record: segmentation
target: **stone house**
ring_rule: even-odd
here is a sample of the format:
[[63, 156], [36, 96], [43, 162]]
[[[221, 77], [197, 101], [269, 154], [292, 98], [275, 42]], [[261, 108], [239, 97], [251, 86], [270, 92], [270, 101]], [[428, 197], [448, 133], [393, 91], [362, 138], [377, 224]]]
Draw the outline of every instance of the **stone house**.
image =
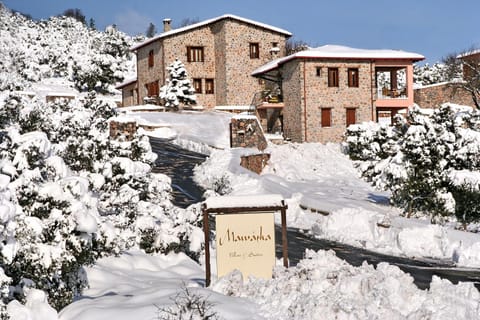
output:
[[285, 50], [286, 40], [292, 35], [288, 31], [262, 23], [228, 14], [176, 29], [171, 29], [171, 22], [168, 18], [164, 20], [164, 32], [132, 48], [137, 58], [137, 78], [125, 82], [117, 87], [122, 90], [123, 106], [143, 104], [146, 99], [158, 97], [160, 87], [164, 85], [168, 75], [166, 69], [177, 58], [184, 63], [186, 69], [196, 91], [198, 105], [208, 109], [218, 106], [242, 106], [249, 105], [256, 92], [263, 90], [264, 82], [250, 76], [251, 72], [272, 59], [285, 56]]
[[[305, 50], [270, 62], [251, 73], [255, 77], [278, 83], [281, 89], [282, 101], [275, 107], [280, 109], [284, 137], [295, 142], [336, 142], [341, 141], [347, 125], [369, 121], [387, 122], [391, 123], [394, 115], [405, 110], [414, 104], [413, 83], [413, 63], [425, 59], [421, 54], [394, 50], [369, 50], [330, 45]], [[261, 118], [266, 116], [266, 122], [275, 122], [265, 114], [258, 114]], [[261, 110], [263, 104], [256, 108]]]
[[[424, 108], [437, 108], [444, 103], [450, 102], [456, 104], [469, 106], [473, 108], [477, 108], [471, 91], [466, 90], [461, 81], [454, 81], [422, 86], [415, 88], [415, 103]], [[480, 50], [475, 50], [457, 56], [457, 59], [461, 59], [462, 64], [463, 79], [469, 79], [476, 78], [479, 71], [480, 59]]]

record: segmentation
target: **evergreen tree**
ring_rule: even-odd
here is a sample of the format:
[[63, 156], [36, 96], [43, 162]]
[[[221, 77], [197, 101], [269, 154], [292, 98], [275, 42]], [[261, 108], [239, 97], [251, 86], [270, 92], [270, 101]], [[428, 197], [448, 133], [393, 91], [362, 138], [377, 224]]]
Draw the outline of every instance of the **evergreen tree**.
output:
[[89, 28], [92, 30], [96, 30], [96, 26], [95, 21], [93, 18], [90, 18], [89, 23]]
[[167, 82], [160, 90], [160, 97], [163, 101], [165, 106], [172, 109], [177, 110], [180, 108], [181, 104], [186, 105], [196, 104], [196, 99], [195, 92], [184, 65], [180, 60], [176, 59], [167, 69], [170, 77], [165, 81]]
[[465, 177], [477, 175], [480, 168], [480, 111], [443, 105], [432, 114], [424, 114], [419, 108], [412, 108], [409, 112], [408, 117], [402, 121], [398, 117], [396, 127], [389, 130], [394, 134], [385, 134], [388, 130], [383, 132], [378, 125], [359, 125], [348, 127], [347, 135], [348, 150], [352, 159], [356, 160], [363, 176], [377, 186], [392, 191], [392, 203], [403, 208], [408, 215], [420, 213], [430, 215], [433, 221], [442, 221], [451, 219], [466, 223], [478, 222], [480, 218], [480, 207], [477, 200], [480, 196], [480, 187], [475, 179], [466, 182]]
[[155, 25], [152, 23], [150, 23], [147, 29], [145, 34], [147, 38], [151, 38], [154, 37], [157, 32]]
[[85, 25], [86, 25], [86, 18], [85, 16], [80, 9], [76, 8], [74, 9], [68, 9], [64, 11], [62, 15], [66, 17], [71, 17], [75, 19]]

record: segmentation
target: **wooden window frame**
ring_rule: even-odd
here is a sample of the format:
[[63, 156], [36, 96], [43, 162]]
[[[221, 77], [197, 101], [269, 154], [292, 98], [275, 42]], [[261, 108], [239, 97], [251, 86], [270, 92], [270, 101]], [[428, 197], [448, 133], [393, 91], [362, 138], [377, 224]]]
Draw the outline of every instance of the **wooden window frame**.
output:
[[249, 43], [249, 51], [250, 59], [259, 59], [260, 57], [260, 55], [259, 48], [260, 50], [259, 43], [255, 43], [251, 42], [253, 43]]
[[202, 46], [187, 46], [187, 62], [204, 62], [204, 57], [205, 59], [204, 52], [204, 47]]
[[146, 86], [147, 93], [147, 97], [152, 97], [159, 96], [159, 83], [158, 81], [155, 81], [148, 83], [144, 86]]
[[202, 85], [202, 79], [200, 78], [194, 78], [193, 81], [193, 86], [195, 90], [195, 93], [200, 94], [201, 94], [203, 90]]
[[153, 49], [149, 51], [148, 56], [148, 67], [150, 68], [154, 67], [154, 51]]
[[[346, 108], [346, 127], [350, 126], [348, 125], [356, 124], [357, 117], [356, 112], [356, 108]], [[349, 118], [349, 113], [353, 111], [353, 122], [351, 121], [352, 119]]]
[[347, 69], [348, 81], [348, 86], [351, 87], [359, 87], [359, 69], [357, 68], [349, 68]]
[[332, 125], [332, 108], [321, 108], [321, 127], [324, 128], [331, 127]]
[[339, 87], [339, 68], [328, 68], [328, 87]]
[[207, 78], [209, 79], [205, 79], [205, 94], [214, 94], [215, 92], [215, 86], [214, 88], [215, 83], [213, 78]]

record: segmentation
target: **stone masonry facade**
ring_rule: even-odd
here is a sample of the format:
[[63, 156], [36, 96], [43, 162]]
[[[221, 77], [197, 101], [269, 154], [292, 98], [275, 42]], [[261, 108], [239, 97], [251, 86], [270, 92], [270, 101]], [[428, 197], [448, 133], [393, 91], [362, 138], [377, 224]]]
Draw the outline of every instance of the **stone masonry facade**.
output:
[[[159, 88], [164, 85], [167, 74], [166, 69], [176, 58], [183, 62], [190, 78], [201, 82], [202, 92], [197, 93], [197, 104], [207, 109], [217, 106], [249, 105], [255, 93], [263, 89], [263, 85], [256, 79], [250, 76], [254, 70], [271, 60], [285, 55], [285, 43], [290, 34], [266, 27], [260, 24], [254, 24], [230, 16], [226, 16], [205, 24], [199, 23], [198, 27], [184, 28], [177, 32], [173, 30], [135, 49], [137, 56], [137, 80], [138, 100], [141, 104], [147, 95], [147, 84], [157, 82]], [[204, 61], [188, 62], [187, 47], [195, 47], [202, 48]], [[250, 58], [250, 44], [258, 44], [258, 57]], [[213, 93], [206, 93], [206, 81], [213, 81], [214, 86]], [[153, 49], [154, 61], [153, 66], [149, 65], [149, 54]], [[133, 99], [124, 100], [124, 106], [128, 106]], [[274, 45], [279, 50], [271, 50]]]
[[[338, 142], [342, 140], [346, 127], [347, 109], [355, 113], [355, 123], [359, 123], [372, 120], [373, 97], [372, 93], [375, 76], [373, 72], [374, 68], [370, 61], [340, 60], [296, 59], [290, 61], [282, 67], [283, 80], [282, 87], [284, 95], [285, 106], [283, 111], [285, 127], [285, 138], [295, 142]], [[339, 87], [328, 87], [328, 68], [338, 68], [339, 76]], [[347, 71], [350, 68], [358, 69], [359, 87], [349, 87]], [[322, 128], [322, 109], [329, 109], [331, 116], [330, 126]]]
[[230, 144], [232, 148], [236, 148], [240, 147], [247, 148], [256, 148], [262, 151], [267, 148], [268, 144], [258, 120], [255, 116], [238, 116], [231, 119], [230, 128], [230, 136], [231, 142]]
[[442, 104], [446, 102], [475, 107], [471, 94], [464, 89], [455, 85], [456, 84], [442, 83], [444, 84], [431, 85], [420, 88], [414, 89], [414, 100], [416, 104], [423, 108], [438, 108]]
[[262, 153], [260, 154], [256, 154], [252, 155], [242, 156], [241, 157], [240, 165], [245, 168], [249, 170], [258, 174], [260, 174], [266, 165], [267, 165], [270, 158], [270, 154], [266, 153]]

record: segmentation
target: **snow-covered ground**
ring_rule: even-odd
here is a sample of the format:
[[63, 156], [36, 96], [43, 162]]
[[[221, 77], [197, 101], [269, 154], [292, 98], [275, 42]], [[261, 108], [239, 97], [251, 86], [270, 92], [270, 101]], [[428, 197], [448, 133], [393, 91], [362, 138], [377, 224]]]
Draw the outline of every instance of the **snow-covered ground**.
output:
[[[183, 254], [147, 255], [139, 251], [128, 251], [117, 257], [104, 258], [86, 269], [89, 287], [79, 299], [58, 313], [58, 319], [194, 319], [181, 307], [187, 304], [198, 305], [200, 310], [215, 315], [220, 319], [478, 319], [480, 312], [480, 294], [471, 283], [454, 284], [434, 277], [430, 290], [419, 290], [413, 283], [413, 278], [396, 267], [383, 263], [376, 268], [365, 263], [360, 267], [353, 267], [336, 257], [333, 252], [306, 252], [306, 258], [296, 266], [285, 270], [279, 261], [272, 280], [241, 279], [241, 274], [235, 272], [221, 279], [215, 279], [209, 288], [204, 287], [204, 268]], [[286, 199], [288, 206], [287, 217], [288, 225], [305, 229], [317, 236], [340, 241], [378, 251], [410, 256], [449, 259], [463, 266], [480, 266], [480, 236], [432, 225], [426, 221], [401, 218], [397, 209], [388, 205], [388, 193], [377, 191], [360, 179], [351, 161], [342, 153], [340, 145], [302, 144], [271, 145], [267, 150], [271, 155], [271, 160], [261, 175], [257, 175], [239, 166], [239, 155], [258, 152], [251, 149], [228, 149], [228, 125], [231, 114], [216, 112], [194, 113], [140, 112], [127, 114], [139, 122], [159, 129], [149, 133], [154, 136], [168, 138], [192, 149], [210, 153], [207, 161], [196, 169], [196, 181], [207, 187], [223, 179], [226, 188], [233, 195], [279, 194]], [[57, 319], [57, 315], [44, 302], [44, 297], [33, 290], [31, 298], [25, 306], [12, 302], [9, 307], [19, 319]], [[391, 225], [386, 229], [378, 225]]]
[[[161, 319], [164, 311], [178, 312], [174, 302], [185, 296], [186, 290], [191, 296], [204, 297], [211, 303], [211, 309], [224, 319], [368, 319], [477, 319], [480, 313], [479, 294], [471, 283], [453, 285], [447, 281], [434, 277], [430, 290], [423, 291], [416, 288], [411, 277], [395, 267], [382, 263], [376, 269], [367, 264], [357, 268], [349, 265], [336, 257], [333, 252], [307, 252], [306, 258], [295, 267], [286, 269], [279, 265], [272, 280], [245, 279], [242, 283], [240, 274], [234, 273], [213, 283], [211, 290], [202, 288], [203, 269], [181, 255], [148, 257], [140, 253], [128, 253], [118, 258], [107, 258], [87, 270], [92, 286], [83, 299], [70, 305], [60, 315], [60, 319], [80, 319], [105, 318], [130, 319], [131, 313]], [[207, 186], [219, 177], [226, 176], [230, 182], [231, 195], [281, 194], [288, 202], [288, 224], [308, 230], [317, 236], [349, 243], [379, 251], [410, 256], [450, 259], [463, 266], [479, 266], [480, 236], [432, 225], [427, 221], [402, 218], [397, 210], [387, 204], [388, 193], [376, 191], [358, 177], [358, 173], [338, 145], [304, 144], [288, 144], [268, 147], [272, 157], [262, 176], [251, 173], [238, 165], [239, 155], [256, 151], [226, 148], [222, 150], [210, 149], [211, 155], [205, 164], [197, 169], [196, 180]], [[207, 115], [220, 118], [201, 130], [194, 129], [201, 118], [192, 114], [142, 113], [135, 116], [150, 122], [167, 123], [179, 141], [194, 136], [194, 141], [224, 147], [228, 138], [225, 128], [229, 116], [222, 113]], [[388, 228], [378, 226], [377, 222], [392, 226]], [[314, 210], [330, 213], [324, 216]], [[214, 123], [223, 125], [215, 128]]]
[[[360, 178], [357, 170], [347, 156], [343, 153], [339, 144], [318, 144], [314, 143], [275, 145], [270, 145], [266, 152], [271, 154], [271, 160], [260, 176], [239, 166], [239, 156], [259, 152], [251, 149], [229, 149], [225, 144], [228, 140], [228, 114], [218, 113], [199, 114], [198, 119], [193, 113], [181, 114], [168, 113], [155, 115], [141, 112], [138, 116], [143, 122], [147, 119], [169, 124], [171, 130], [178, 132], [177, 140], [201, 141], [217, 148], [210, 148], [210, 156], [205, 163], [196, 169], [196, 181], [207, 188], [224, 179], [229, 181], [230, 194], [236, 195], [280, 194], [286, 199], [289, 206], [287, 218], [289, 226], [309, 230], [313, 235], [350, 244], [380, 252], [419, 258], [432, 258], [452, 261], [459, 266], [468, 267], [480, 267], [480, 235], [431, 224], [428, 220], [408, 219], [400, 216], [400, 210], [388, 204], [389, 193], [376, 190]], [[204, 117], [212, 118], [219, 117], [216, 121], [210, 120], [208, 127], [203, 123]], [[225, 148], [217, 151], [218, 146]]]

